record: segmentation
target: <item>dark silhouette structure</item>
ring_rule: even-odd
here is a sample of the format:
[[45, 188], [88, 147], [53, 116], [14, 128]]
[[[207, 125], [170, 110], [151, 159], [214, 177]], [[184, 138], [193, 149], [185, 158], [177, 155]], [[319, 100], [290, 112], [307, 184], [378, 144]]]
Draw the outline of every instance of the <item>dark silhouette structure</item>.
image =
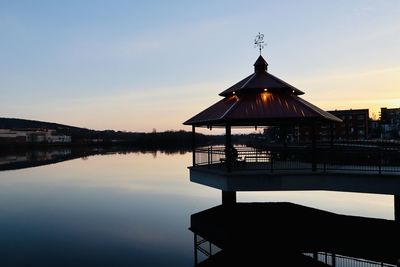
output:
[[[224, 160], [220, 160], [221, 164], [223, 162], [227, 172], [231, 172], [234, 160], [229, 152], [232, 144], [231, 139], [231, 131], [232, 127], [263, 126], [280, 126], [284, 129], [296, 125], [309, 125], [312, 129], [312, 145], [313, 155], [315, 155], [316, 141], [315, 129], [317, 123], [330, 123], [341, 122], [340, 119], [302, 99], [298, 96], [305, 93], [271, 74], [267, 71], [268, 65], [264, 58], [260, 55], [254, 64], [254, 73], [245, 78], [219, 94], [224, 98], [185, 122], [183, 124], [192, 126], [193, 140], [192, 139], [193, 153], [193, 166], [196, 166], [196, 156], [195, 127], [224, 127], [226, 132], [225, 137], [225, 150]], [[223, 199], [227, 199], [234, 200], [233, 192], [223, 192]], [[312, 170], [316, 171], [316, 155], [312, 160]]]
[[351, 109], [349, 110], [340, 110], [328, 111], [332, 114], [336, 116], [341, 119], [342, 119], [342, 123], [337, 124], [334, 130], [334, 135], [335, 139], [358, 140], [367, 139], [369, 135], [368, 131], [369, 117], [369, 109]]
[[[183, 123], [192, 126], [193, 165], [189, 168], [191, 181], [222, 190], [222, 205], [192, 215], [190, 229], [194, 234], [194, 252], [195, 266], [344, 266], [343, 261], [350, 266], [399, 266], [400, 251], [395, 244], [400, 237], [400, 149], [383, 149], [361, 146], [356, 149], [334, 144], [334, 133], [344, 127], [334, 127], [341, 119], [300, 98], [304, 92], [269, 73], [268, 64], [260, 54], [254, 65], [254, 73], [220, 93], [223, 99]], [[292, 190], [325, 190], [349, 192], [357, 192], [394, 195], [394, 221], [340, 215], [287, 203], [236, 203], [236, 191], [287, 191]], [[232, 147], [232, 128], [255, 127], [262, 126], [279, 126], [279, 145], [260, 145], [253, 147]], [[196, 147], [196, 127], [225, 128], [225, 146]], [[307, 129], [310, 143], [297, 147], [288, 145], [288, 133], [296, 129]], [[350, 124], [368, 121], [368, 114], [352, 113], [345, 120]], [[263, 43], [260, 33], [254, 42], [262, 51]], [[368, 134], [364, 124], [356, 134]], [[317, 144], [318, 139], [328, 139], [329, 143]], [[329, 133], [317, 138], [322, 128]], [[199, 259], [199, 252], [207, 258], [203, 261]]]
[[192, 215], [190, 229], [194, 234], [194, 252], [195, 266], [361, 266], [399, 266], [400, 253], [396, 243], [400, 236], [400, 225], [394, 221], [341, 215], [289, 203], [240, 203], [230, 206], [218, 206]]
[[197, 127], [224, 127], [229, 128], [233, 126], [258, 126], [281, 125], [306, 124], [314, 124], [318, 122], [341, 122], [340, 119], [302, 99], [298, 96], [305, 93], [267, 72], [267, 63], [263, 57], [261, 55], [254, 64], [254, 73], [250, 75], [219, 94], [225, 98], [211, 106], [185, 122], [184, 125], [191, 125]]
[[400, 137], [400, 108], [381, 108], [380, 116], [381, 122], [381, 137], [391, 139], [399, 139]]
[[[299, 97], [305, 93], [268, 72], [268, 64], [260, 54], [254, 65], [254, 73], [220, 93], [223, 99], [183, 123], [192, 126], [193, 165], [189, 167], [191, 181], [216, 188], [222, 190], [222, 204], [234, 204], [236, 200], [236, 191], [276, 190], [281, 185], [295, 185], [293, 190], [342, 190], [352, 192], [369, 192], [395, 195], [395, 208], [396, 220], [400, 219], [399, 205], [400, 185], [400, 150], [365, 147], [351, 148], [344, 146], [337, 146], [333, 143], [334, 125], [343, 121]], [[232, 155], [232, 141], [231, 132], [233, 127], [258, 127], [261, 126], [279, 126], [282, 144], [273, 147], [269, 146], [255, 148], [245, 147], [237, 147], [238, 155]], [[217, 127], [225, 128], [225, 145], [221, 147], [205, 147], [197, 148], [195, 127], [206, 127], [210, 129]], [[306, 127], [310, 129], [311, 143], [301, 147], [294, 147], [287, 144], [287, 134], [289, 127]], [[317, 144], [318, 128], [322, 125], [329, 125], [330, 141], [329, 145]], [[238, 158], [242, 164], [236, 164]]]

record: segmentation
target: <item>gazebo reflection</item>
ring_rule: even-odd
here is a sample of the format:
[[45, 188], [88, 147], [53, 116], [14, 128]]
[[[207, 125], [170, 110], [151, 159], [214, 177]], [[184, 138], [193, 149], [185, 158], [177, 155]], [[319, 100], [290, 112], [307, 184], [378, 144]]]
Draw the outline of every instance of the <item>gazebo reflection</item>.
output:
[[194, 234], [194, 252], [195, 266], [356, 266], [398, 266], [400, 256], [397, 244], [400, 237], [399, 224], [393, 221], [341, 215], [289, 203], [240, 203], [230, 206], [217, 206], [192, 215], [190, 229]]

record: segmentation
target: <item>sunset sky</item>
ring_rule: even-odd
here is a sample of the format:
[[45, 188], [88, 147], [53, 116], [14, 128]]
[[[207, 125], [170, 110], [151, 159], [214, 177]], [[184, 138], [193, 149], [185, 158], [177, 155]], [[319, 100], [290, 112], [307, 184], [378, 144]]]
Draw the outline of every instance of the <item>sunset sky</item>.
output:
[[259, 53], [252, 43], [257, 32], [264, 32], [267, 45], [262, 53], [269, 64], [269, 72], [305, 92], [303, 98], [326, 110], [355, 108], [370, 108], [370, 115], [378, 117], [380, 107], [400, 107], [400, 1], [339, 0], [335, 1], [178, 1], [0, 1], [0, 116], [48, 121], [102, 130], [107, 129], [137, 131], [190, 129], [181, 123], [218, 100], [219, 93], [253, 72], [253, 64]]

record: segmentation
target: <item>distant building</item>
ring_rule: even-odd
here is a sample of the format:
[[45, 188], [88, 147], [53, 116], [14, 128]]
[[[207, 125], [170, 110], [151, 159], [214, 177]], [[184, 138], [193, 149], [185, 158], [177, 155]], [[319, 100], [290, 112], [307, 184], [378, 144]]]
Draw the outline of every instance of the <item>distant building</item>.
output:
[[61, 134], [57, 134], [56, 130], [40, 129], [0, 129], [0, 142], [5, 143], [71, 143], [71, 136]]
[[[333, 139], [338, 140], [361, 140], [368, 139], [369, 129], [369, 109], [351, 109], [347, 110], [341, 110], [327, 111], [342, 120], [341, 123], [332, 123]], [[299, 142], [309, 142], [311, 139], [311, 126], [300, 126], [299, 129], [295, 128], [291, 131], [294, 137], [294, 140], [299, 140]], [[321, 124], [316, 126], [316, 134], [320, 141], [329, 141], [331, 137], [331, 129], [329, 124]]]
[[381, 124], [381, 137], [384, 139], [391, 139], [396, 138], [397, 140], [400, 136], [400, 108], [389, 108], [383, 107], [385, 108], [381, 108], [380, 116]]
[[335, 139], [352, 140], [360, 140], [368, 138], [369, 113], [369, 109], [350, 109], [348, 110], [341, 110], [327, 111], [330, 113], [343, 120], [341, 121], [343, 122], [334, 124], [334, 135]]
[[[382, 139], [400, 139], [400, 108], [381, 108], [380, 119], [376, 120], [369, 118], [369, 109], [357, 109], [339, 110], [327, 111], [343, 121], [340, 123], [335, 123], [332, 125], [333, 139], [338, 141], [343, 140], [349, 140]], [[297, 126], [293, 127], [289, 127], [286, 129], [287, 141], [295, 143], [310, 142], [312, 131], [310, 126]], [[330, 141], [331, 129], [329, 124], [320, 124], [316, 126], [316, 134], [319, 141]], [[279, 139], [281, 134], [278, 130], [272, 127], [270, 127], [264, 130], [264, 136], [268, 139]]]
[[381, 122], [380, 120], [376, 120], [370, 119], [369, 122], [369, 128], [368, 135], [368, 139], [376, 139], [381, 138]]
[[43, 151], [28, 151], [23, 153], [19, 153], [14, 155], [12, 154], [0, 155], [0, 167], [5, 165], [24, 162], [35, 161], [35, 162], [40, 161], [47, 161], [57, 159], [62, 159], [68, 156], [72, 153], [71, 149], [65, 149], [57, 148], [57, 150]]
[[9, 142], [16, 143], [23, 143], [27, 142], [27, 138], [26, 133], [18, 131], [14, 131], [9, 129], [0, 129], [0, 142], [5, 143], [11, 143]]
[[49, 130], [51, 131], [46, 132], [45, 138], [46, 138], [47, 143], [71, 143], [71, 136], [69, 136], [62, 134], [56, 134], [58, 133], [54, 130]]

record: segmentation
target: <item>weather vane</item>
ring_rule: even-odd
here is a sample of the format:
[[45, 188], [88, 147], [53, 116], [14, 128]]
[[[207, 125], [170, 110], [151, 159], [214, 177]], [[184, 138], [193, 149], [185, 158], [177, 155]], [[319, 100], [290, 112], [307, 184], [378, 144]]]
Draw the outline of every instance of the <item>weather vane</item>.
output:
[[256, 35], [254, 42], [254, 47], [258, 47], [259, 51], [260, 51], [260, 55], [261, 55], [261, 51], [264, 47], [264, 34], [261, 34], [259, 31], [258, 35]]

